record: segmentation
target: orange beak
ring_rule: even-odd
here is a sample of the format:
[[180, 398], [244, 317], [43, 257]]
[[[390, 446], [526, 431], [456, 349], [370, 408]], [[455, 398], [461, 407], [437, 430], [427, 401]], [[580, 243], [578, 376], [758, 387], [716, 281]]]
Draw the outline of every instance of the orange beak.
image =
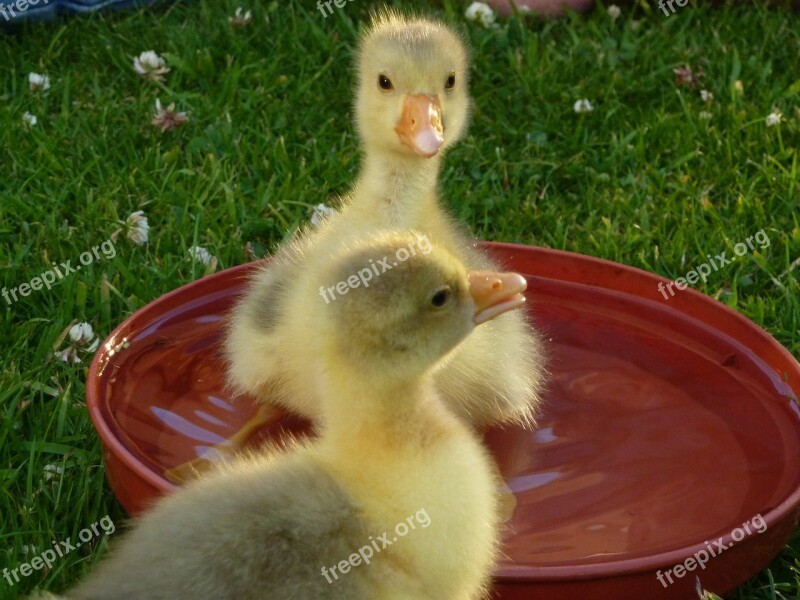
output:
[[527, 289], [526, 279], [520, 274], [507, 272], [473, 271], [468, 274], [469, 288], [470, 293], [476, 305], [476, 311], [474, 321], [476, 325], [486, 322], [508, 311], [519, 307], [525, 304], [525, 298], [522, 293]]
[[436, 96], [421, 94], [406, 96], [403, 111], [400, 122], [395, 129], [402, 143], [408, 146], [417, 154], [428, 159], [437, 154], [444, 141], [441, 104]]

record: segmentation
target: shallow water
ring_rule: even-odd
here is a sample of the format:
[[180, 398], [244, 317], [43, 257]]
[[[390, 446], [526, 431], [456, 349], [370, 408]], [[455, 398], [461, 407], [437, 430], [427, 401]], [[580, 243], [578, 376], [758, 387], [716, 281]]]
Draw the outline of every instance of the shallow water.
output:
[[[547, 339], [550, 377], [538, 430], [529, 432], [515, 427], [487, 431], [486, 439], [519, 503], [505, 536], [506, 564], [558, 565], [581, 564], [645, 556], [717, 538], [759, 513], [764, 514], [797, 486], [799, 449], [796, 409], [779, 378], [749, 350], [700, 323], [666, 310], [664, 304], [597, 288], [533, 277], [530, 296], [532, 317]], [[224, 290], [153, 322], [105, 365], [105, 415], [126, 447], [158, 473], [200, 456], [238, 430], [254, 411], [248, 398], [233, 401], [224, 389], [218, 343], [223, 316], [234, 294]], [[277, 413], [252, 439], [253, 445], [285, 434], [307, 432], [307, 422]]]

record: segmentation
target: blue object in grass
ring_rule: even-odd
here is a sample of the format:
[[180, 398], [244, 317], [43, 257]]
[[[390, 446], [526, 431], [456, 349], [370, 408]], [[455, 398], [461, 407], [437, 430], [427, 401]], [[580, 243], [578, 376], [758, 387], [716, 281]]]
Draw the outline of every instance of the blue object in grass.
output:
[[107, 9], [127, 9], [151, 5], [161, 0], [0, 0], [0, 29], [13, 27], [27, 21], [43, 21], [52, 20], [58, 14], [82, 14]]
[[0, 0], [0, 27], [10, 27], [25, 21], [32, 21], [53, 20], [58, 9], [58, 0], [23, 0]]
[[79, 14], [93, 12], [98, 10], [111, 9], [130, 9], [155, 4], [158, 0], [58, 0], [59, 8], [59, 12], [70, 14]]

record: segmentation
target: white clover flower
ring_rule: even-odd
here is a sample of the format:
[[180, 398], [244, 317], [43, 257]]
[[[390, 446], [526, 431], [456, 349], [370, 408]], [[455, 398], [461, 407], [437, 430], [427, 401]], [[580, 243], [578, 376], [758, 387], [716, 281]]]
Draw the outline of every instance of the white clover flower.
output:
[[594, 109], [592, 105], [588, 99], [584, 98], [576, 101], [573, 106], [574, 112], [579, 114], [592, 112]]
[[621, 14], [621, 10], [619, 6], [612, 4], [607, 8], [607, 12], [609, 16], [612, 20], [616, 20]]
[[713, 116], [711, 112], [706, 111], [702, 111], [698, 113], [698, 117], [701, 119], [706, 120], [710, 120]]
[[54, 352], [54, 356], [63, 362], [70, 364], [76, 364], [82, 362], [78, 354], [77, 348], [73, 346], [69, 346], [65, 349], [60, 351]]
[[488, 4], [481, 2], [472, 2], [466, 10], [465, 12], [465, 16], [468, 20], [477, 22], [485, 27], [490, 27], [494, 24], [496, 16], [492, 8]]
[[700, 96], [703, 102], [708, 103], [712, 102], [714, 97], [712, 93], [706, 90], [701, 90], [700, 92]]
[[44, 480], [48, 481], [52, 479], [57, 475], [62, 475], [64, 471], [63, 466], [55, 465], [51, 464], [47, 464], [44, 468]]
[[324, 204], [317, 204], [313, 209], [313, 213], [311, 217], [310, 222], [313, 226], [317, 227], [323, 222], [331, 215], [335, 214], [337, 212], [330, 207]]
[[86, 322], [80, 322], [70, 328], [69, 335], [70, 340], [75, 344], [79, 346], [83, 346], [88, 344], [95, 338], [95, 334], [90, 324]]
[[160, 128], [162, 132], [166, 132], [176, 128], [188, 122], [189, 118], [186, 112], [179, 112], [175, 110], [175, 103], [171, 103], [167, 108], [163, 108], [159, 98], [155, 102], [156, 111], [151, 122], [152, 125]]
[[47, 91], [50, 87], [50, 81], [48, 76], [40, 74], [34, 72], [30, 72], [28, 78], [29, 85], [31, 90], [35, 92], [40, 91]]
[[93, 353], [99, 347], [100, 339], [96, 337], [95, 333], [89, 323], [81, 322], [72, 326], [69, 330], [68, 334], [71, 344], [64, 349], [54, 353], [55, 357], [64, 362], [70, 364], [77, 364], [82, 362], [78, 352]]
[[164, 75], [170, 71], [166, 64], [165, 60], [154, 51], [146, 51], [141, 53], [138, 57], [134, 58], [133, 69], [140, 75], [152, 81], [164, 81]]
[[136, 245], [143, 245], [148, 242], [149, 229], [150, 229], [147, 218], [142, 210], [140, 210], [133, 213], [128, 217], [126, 222], [127, 232], [127, 237]]
[[232, 25], [237, 26], [244, 26], [250, 24], [252, 21], [252, 14], [250, 10], [244, 12], [242, 7], [238, 7], [235, 11], [234, 16], [229, 17], [229, 21]]
[[188, 251], [190, 256], [194, 262], [199, 262], [207, 267], [211, 261], [212, 257], [211, 253], [205, 248], [200, 246], [192, 246]]
[[39, 122], [36, 116], [26, 111], [23, 115], [22, 119], [25, 125], [29, 127], [35, 126]]
[[767, 127], [771, 127], [779, 125], [783, 119], [783, 116], [780, 111], [776, 108], [773, 112], [768, 115], [765, 120]]
[[686, 87], [693, 88], [700, 84], [701, 79], [705, 78], [705, 74], [700, 67], [696, 67], [696, 71], [688, 64], [673, 69], [676, 85]]

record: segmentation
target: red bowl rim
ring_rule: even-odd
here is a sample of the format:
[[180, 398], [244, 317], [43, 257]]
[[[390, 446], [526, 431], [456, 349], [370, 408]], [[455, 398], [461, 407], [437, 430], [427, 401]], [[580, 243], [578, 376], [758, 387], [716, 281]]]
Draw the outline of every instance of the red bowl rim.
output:
[[[106, 451], [111, 452], [128, 468], [139, 477], [163, 493], [174, 491], [177, 487], [153, 471], [129, 451], [114, 435], [104, 419], [100, 406], [102, 369], [109, 351], [119, 344], [118, 340], [134, 320], [144, 318], [166, 300], [183, 293], [187, 287], [200, 285], [213, 288], [216, 281], [222, 278], [228, 279], [238, 271], [246, 274], [255, 267], [254, 263], [244, 263], [204, 277], [176, 288], [137, 310], [118, 325], [107, 337], [96, 353], [90, 367], [86, 385], [86, 399], [91, 419], [100, 436]], [[519, 582], [535, 580], [539, 581], [576, 580], [613, 576], [654, 570], [675, 565], [705, 548], [705, 542], [646, 556], [598, 563], [549, 566], [515, 565], [502, 565], [494, 572], [498, 580]], [[635, 276], [640, 280], [650, 279], [656, 287], [659, 282], [670, 283], [670, 279], [631, 266], [600, 258], [567, 251], [519, 244], [483, 241], [479, 244], [491, 252], [498, 251], [507, 256], [517, 251], [528, 252], [532, 249], [551, 259], [575, 261], [604, 270], [611, 268]], [[686, 314], [685, 307], [713, 304], [714, 311], [729, 318], [769, 344], [787, 364], [787, 373], [793, 369], [796, 381], [800, 381], [800, 364], [790, 353], [762, 328], [724, 304], [691, 288], [681, 291], [682, 302], [678, 303]], [[800, 504], [800, 483], [793, 493], [762, 517], [769, 529], [791, 515]], [[745, 544], [751, 537], [735, 543], [729, 533], [722, 536], [724, 544]], [[800, 419], [800, 403], [797, 414]]]

